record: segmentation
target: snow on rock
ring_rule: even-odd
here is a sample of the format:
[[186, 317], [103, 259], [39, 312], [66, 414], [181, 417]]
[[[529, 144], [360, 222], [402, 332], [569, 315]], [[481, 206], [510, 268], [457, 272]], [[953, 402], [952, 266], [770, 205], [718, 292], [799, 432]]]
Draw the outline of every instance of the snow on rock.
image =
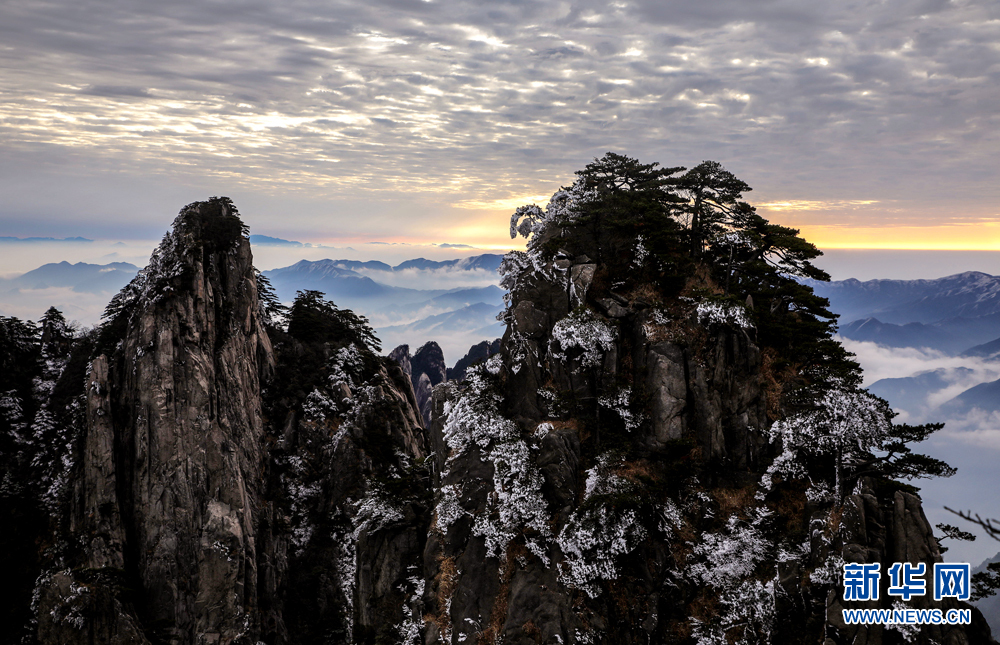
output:
[[371, 484], [365, 496], [358, 503], [354, 519], [355, 525], [353, 535], [355, 539], [363, 532], [374, 533], [402, 520], [404, 516], [402, 512], [379, 486]]
[[580, 354], [577, 358], [581, 367], [596, 367], [602, 363], [607, 352], [614, 348], [617, 335], [616, 329], [588, 309], [583, 309], [572, 313], [559, 321], [553, 326], [549, 348], [552, 357], [561, 360], [569, 360], [570, 354]]
[[[528, 549], [546, 563], [547, 542], [551, 535], [547, 505], [541, 493], [543, 478], [534, 462], [531, 446], [521, 437], [516, 424], [499, 413], [500, 395], [493, 386], [489, 363], [469, 369], [466, 379], [467, 386], [456, 402], [445, 404], [444, 439], [450, 450], [442, 478], [447, 477], [448, 468], [458, 458], [473, 448], [478, 448], [482, 456], [493, 467], [493, 490], [488, 499], [486, 510], [474, 518], [473, 533], [485, 538], [489, 554], [494, 557], [504, 557], [508, 543], [528, 528], [532, 534], [524, 539]], [[439, 502], [439, 523], [442, 514], [447, 518], [456, 518], [455, 501], [448, 492]]]
[[499, 414], [500, 395], [489, 387], [487, 377], [481, 369], [470, 369], [467, 373], [466, 381], [469, 388], [454, 402], [446, 402], [445, 407], [445, 421], [443, 431], [445, 441], [450, 451], [448, 463], [465, 453], [472, 445], [484, 449], [494, 441], [512, 440], [518, 435], [517, 425]]
[[459, 486], [456, 484], [447, 484], [440, 487], [440, 497], [436, 509], [436, 527], [443, 533], [447, 533], [449, 527], [460, 517], [469, 513], [461, 505], [459, 499]]
[[634, 509], [619, 511], [612, 507], [604, 505], [584, 506], [574, 513], [555, 539], [566, 558], [561, 564], [559, 579], [563, 584], [583, 591], [591, 598], [596, 598], [601, 592], [600, 582], [617, 579], [620, 573], [617, 561], [618, 557], [631, 552], [646, 536], [646, 531], [639, 521], [639, 516]]
[[626, 430], [631, 431], [638, 429], [646, 419], [646, 415], [642, 412], [640, 406], [632, 404], [632, 391], [631, 387], [623, 387], [613, 394], [601, 396], [598, 402], [602, 406], [617, 413], [624, 423]]
[[752, 329], [753, 327], [746, 308], [736, 303], [716, 301], [705, 301], [697, 304], [696, 311], [699, 322], [706, 325], [722, 324], [735, 326], [745, 329]]
[[553, 431], [554, 427], [551, 423], [543, 422], [537, 425], [532, 435], [535, 438], [541, 440], [551, 432]]
[[509, 350], [509, 368], [515, 374], [519, 373], [521, 369], [532, 361], [537, 359], [526, 336], [517, 331], [513, 331], [510, 335], [507, 346]]

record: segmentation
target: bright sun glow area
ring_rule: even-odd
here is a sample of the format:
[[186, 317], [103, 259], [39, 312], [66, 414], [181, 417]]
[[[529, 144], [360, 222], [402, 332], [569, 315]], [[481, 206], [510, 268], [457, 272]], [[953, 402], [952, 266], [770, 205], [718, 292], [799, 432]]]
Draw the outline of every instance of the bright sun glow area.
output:
[[918, 227], [914, 226], [900, 227], [840, 227], [816, 225], [802, 225], [801, 230], [802, 236], [822, 249], [891, 249], [967, 251], [1000, 250], [1000, 222]]
[[543, 206], [548, 202], [549, 197], [544, 195], [536, 195], [511, 198], [488, 200], [466, 200], [453, 203], [452, 206], [463, 209], [487, 211], [491, 212], [498, 211], [508, 211], [512, 212], [521, 205], [535, 204]]

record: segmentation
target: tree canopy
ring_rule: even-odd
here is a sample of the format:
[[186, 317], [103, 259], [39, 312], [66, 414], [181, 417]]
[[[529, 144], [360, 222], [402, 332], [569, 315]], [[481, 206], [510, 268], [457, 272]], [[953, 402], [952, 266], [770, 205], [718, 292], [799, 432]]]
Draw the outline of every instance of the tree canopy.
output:
[[544, 210], [535, 204], [517, 209], [511, 221], [511, 235], [528, 237], [528, 251], [504, 261], [504, 285], [510, 288], [531, 271], [544, 270], [547, 259], [587, 256], [599, 262], [587, 299], [592, 302], [656, 285], [661, 302], [682, 300], [739, 311], [746, 328], [766, 355], [766, 378], [774, 379], [782, 403], [770, 412], [779, 422], [774, 429], [790, 449], [823, 465], [839, 495], [844, 486], [866, 475], [882, 481], [949, 475], [955, 471], [942, 461], [912, 452], [910, 447], [941, 427], [937, 424], [914, 426], [892, 424], [893, 413], [886, 402], [861, 389], [861, 367], [835, 338], [837, 316], [829, 310], [829, 301], [815, 294], [807, 280], [829, 281], [829, 275], [811, 263], [823, 253], [791, 227], [771, 223], [743, 198], [752, 188], [715, 161], [705, 161], [692, 168], [664, 167], [610, 152], [578, 171], [575, 184], [559, 189]]
[[311, 290], [298, 291], [288, 314], [288, 335], [303, 343], [330, 342], [343, 344], [353, 342], [363, 349], [376, 353], [381, 352], [381, 343], [370, 326], [368, 319], [355, 313], [349, 309], [340, 309], [331, 301], [325, 299], [322, 292]]
[[856, 384], [860, 368], [833, 338], [837, 316], [829, 311], [829, 302], [815, 294], [801, 279], [828, 280], [829, 276], [811, 262], [823, 254], [817, 247], [800, 237], [797, 229], [770, 223], [742, 198], [752, 188], [714, 161], [705, 161], [687, 171], [683, 166], [663, 167], [611, 152], [577, 172], [577, 182], [556, 192], [546, 209], [533, 205], [518, 208], [511, 220], [511, 234], [529, 238], [529, 258], [555, 251], [564, 239], [539, 236], [548, 224], [573, 229], [579, 250], [603, 264], [611, 280], [622, 290], [643, 283], [656, 283], [666, 295], [675, 296], [690, 286], [692, 276], [708, 274], [713, 284], [706, 286], [739, 303], [753, 303], [749, 313], [757, 330], [757, 341], [775, 350], [779, 370], [789, 364], [812, 380]]

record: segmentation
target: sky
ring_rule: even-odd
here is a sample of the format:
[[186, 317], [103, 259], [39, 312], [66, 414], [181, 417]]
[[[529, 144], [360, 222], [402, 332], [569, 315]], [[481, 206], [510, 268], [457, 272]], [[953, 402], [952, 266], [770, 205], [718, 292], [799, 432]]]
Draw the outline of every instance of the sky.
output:
[[998, 154], [1000, 150], [1000, 5], [995, 2], [919, 0], [853, 1], [774, 0], [559, 2], [449, 0], [178, 2], [2, 0], [0, 9], [0, 235], [79, 235], [99, 239], [158, 239], [182, 205], [215, 194], [232, 196], [254, 232], [318, 243], [350, 245], [372, 242], [463, 243], [485, 248], [508, 248], [507, 219], [516, 205], [543, 201], [587, 163], [609, 150], [674, 167], [714, 159], [755, 188], [747, 197], [772, 221], [797, 227], [821, 248], [1000, 249]]
[[[33, 268], [45, 261], [131, 262], [141, 266], [182, 205], [214, 195], [231, 196], [253, 232], [334, 248], [255, 248], [258, 265], [265, 269], [325, 257], [398, 261], [419, 256], [440, 259], [509, 248], [508, 217], [518, 205], [544, 202], [590, 161], [610, 150], [667, 166], [688, 166], [715, 159], [755, 189], [746, 196], [768, 220], [795, 227], [828, 253], [816, 263], [837, 278], [933, 278], [972, 269], [1000, 274], [1000, 4], [992, 0], [711, 0], [546, 1], [514, 0], [288, 0], [133, 2], [106, 0], [0, 0], [0, 236], [85, 236], [98, 242], [40, 246], [8, 244], [0, 248], [0, 278]], [[936, 441], [936, 455], [954, 453], [968, 474], [925, 488], [932, 521], [947, 521], [940, 506], [977, 487], [977, 477], [988, 477], [1000, 449], [1000, 419], [970, 420]], [[941, 357], [895, 353], [854, 345], [871, 375], [902, 376], [938, 365]], [[998, 546], [982, 539], [959, 556], [977, 558]], [[99, 306], [67, 291], [66, 301], [83, 313]], [[980, 494], [970, 499], [998, 517], [1000, 509]]]

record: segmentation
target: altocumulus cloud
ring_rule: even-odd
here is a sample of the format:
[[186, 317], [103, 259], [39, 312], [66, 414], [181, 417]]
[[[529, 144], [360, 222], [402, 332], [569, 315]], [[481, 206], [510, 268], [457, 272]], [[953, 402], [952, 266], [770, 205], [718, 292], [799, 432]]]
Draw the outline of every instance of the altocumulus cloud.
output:
[[[994, 2], [915, 0], [816, 3], [810, 0], [685, 2], [681, 1], [604, 2], [342, 1], [125, 3], [91, 0], [69, 3], [23, 0], [0, 6], [0, 73], [5, 91], [0, 103], [0, 152], [26, 172], [68, 157], [81, 168], [150, 174], [163, 172], [211, 177], [252, 190], [360, 198], [374, 190], [397, 194], [433, 192], [454, 203], [489, 202], [550, 192], [590, 159], [610, 149], [669, 164], [691, 164], [714, 157], [755, 186], [761, 202], [809, 200], [821, 207], [794, 212], [793, 221], [808, 222], [828, 199], [832, 205], [893, 203], [896, 220], [914, 222], [943, 215], [925, 204], [951, 200], [948, 216], [959, 222], [992, 207], [998, 196], [995, 165], [1000, 77], [1000, 6]], [[841, 225], [866, 222], [874, 211], [864, 207], [843, 210]]]

